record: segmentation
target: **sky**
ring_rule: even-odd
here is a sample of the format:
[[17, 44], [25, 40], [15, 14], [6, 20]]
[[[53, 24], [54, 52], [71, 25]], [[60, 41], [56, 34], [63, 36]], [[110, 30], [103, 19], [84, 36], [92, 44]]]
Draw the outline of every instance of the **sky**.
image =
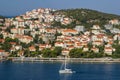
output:
[[85, 8], [99, 11], [107, 13], [120, 15], [120, 0], [0, 0], [0, 15], [5, 16], [15, 16], [23, 14], [28, 11], [30, 11], [34, 9], [43, 8], [61, 9], [65, 9], [78, 8]]

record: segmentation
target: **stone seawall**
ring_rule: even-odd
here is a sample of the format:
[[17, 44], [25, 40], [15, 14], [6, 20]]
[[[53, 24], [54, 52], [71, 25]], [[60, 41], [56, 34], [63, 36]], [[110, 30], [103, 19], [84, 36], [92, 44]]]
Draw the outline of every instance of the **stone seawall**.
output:
[[[52, 62], [50, 61], [55, 62], [60, 62], [65, 60], [65, 58], [44, 58], [30, 57], [9, 57], [8, 59], [13, 61], [14, 62], [38, 62], [43, 61]], [[73, 62], [120, 62], [120, 58], [115, 59], [111, 58], [67, 58], [66, 61]]]

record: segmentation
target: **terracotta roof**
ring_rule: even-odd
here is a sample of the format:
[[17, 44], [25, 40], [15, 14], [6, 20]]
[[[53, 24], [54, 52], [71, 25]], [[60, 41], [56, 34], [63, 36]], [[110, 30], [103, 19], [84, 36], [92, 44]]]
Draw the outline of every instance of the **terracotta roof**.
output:
[[0, 52], [5, 52], [5, 50], [0, 50]]
[[78, 32], [76, 30], [70, 29], [65, 29], [67, 30], [63, 30], [63, 32]]
[[14, 45], [18, 44], [15, 42], [10, 42], [10, 44]]

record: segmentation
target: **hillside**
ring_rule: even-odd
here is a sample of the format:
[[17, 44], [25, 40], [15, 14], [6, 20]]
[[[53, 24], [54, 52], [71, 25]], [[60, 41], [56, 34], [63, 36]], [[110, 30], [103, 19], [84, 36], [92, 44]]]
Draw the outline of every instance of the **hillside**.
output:
[[80, 24], [88, 27], [85, 28], [88, 28], [92, 26], [93, 24], [97, 24], [101, 25], [101, 27], [109, 21], [107, 20], [116, 19], [120, 20], [120, 16], [118, 15], [105, 13], [93, 10], [87, 9], [67, 9], [65, 10], [59, 10], [54, 13], [57, 14], [63, 14], [67, 17], [69, 17], [75, 20], [70, 24], [73, 26], [77, 24]]
[[3, 26], [5, 21], [5, 17], [1, 16], [0, 17], [0, 29], [2, 25]]
[[82, 20], [86, 18], [87, 20], [92, 19], [107, 19], [105, 20], [109, 19], [118, 18], [120, 19], [120, 16], [114, 14], [110, 14], [97, 11], [88, 9], [68, 9], [64, 10], [61, 10], [55, 11], [63, 14], [64, 14], [69, 17], [71, 17], [78, 20]]
[[0, 19], [4, 19], [5, 17], [0, 15]]
[[12, 56], [16, 57], [18, 56], [33, 57], [39, 57], [37, 56], [46, 57], [44, 58], [49, 57], [49, 58], [64, 55], [69, 56], [73, 58], [85, 58], [112, 57], [120, 57], [120, 49], [119, 51], [120, 45], [120, 16], [111, 14], [104, 13], [92, 10], [86, 9], [74, 9], [60, 10], [56, 10], [48, 8], [38, 8], [40, 9], [35, 9], [31, 11], [27, 11], [26, 13], [19, 16], [13, 17], [15, 18], [10, 18], [0, 19], [1, 32], [0, 37], [1, 41], [0, 48], [3, 51], [9, 52], [11, 57]]

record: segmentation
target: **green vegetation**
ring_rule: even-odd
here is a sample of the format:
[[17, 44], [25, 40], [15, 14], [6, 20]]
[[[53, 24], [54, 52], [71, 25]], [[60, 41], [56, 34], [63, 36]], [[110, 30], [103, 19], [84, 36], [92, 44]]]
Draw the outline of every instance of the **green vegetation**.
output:
[[[24, 53], [25, 57], [35, 57], [41, 55], [44, 57], [50, 57], [48, 58], [55, 57], [56, 57], [60, 55], [62, 50], [62, 48], [60, 47], [56, 47], [52, 50], [48, 48], [44, 49], [41, 51], [35, 50], [37, 51], [29, 51], [27, 48]], [[10, 55], [13, 56], [17, 56], [15, 55]], [[36, 46], [36, 48], [37, 48], [37, 47]]]
[[14, 28], [16, 27], [13, 25], [8, 27], [7, 26], [6, 32], [10, 32], [8, 33], [12, 32], [10, 31], [13, 27]]
[[117, 39], [116, 41], [114, 41], [113, 47], [116, 49], [112, 56], [114, 58], [120, 58], [120, 45]]
[[[5, 42], [0, 44], [1, 45], [1, 49], [2, 49], [9, 52], [11, 47], [12, 47], [12, 43], [11, 45], [10, 42], [15, 42], [17, 45], [18, 43], [19, 42], [17, 38], [13, 39], [12, 39], [8, 37], [6, 37], [5, 40]], [[1, 38], [3, 38], [1, 34], [0, 37]]]
[[55, 14], [59, 14], [57, 13], [63, 14], [67, 17], [71, 18], [72, 20], [73, 18], [73, 22], [71, 24], [67, 25], [61, 25], [61, 23], [59, 22], [53, 22], [53, 26], [60, 26], [64, 28], [66, 27], [69, 28], [74, 28], [76, 24], [77, 25], [83, 25], [87, 28], [85, 29], [89, 29], [93, 24], [97, 24], [101, 26], [102, 28], [104, 24], [107, 23], [108, 20], [115, 19], [119, 19], [120, 21], [120, 16], [112, 14], [109, 14], [93, 10], [87, 9], [67, 9], [65, 10], [59, 10], [54, 13]]
[[62, 48], [60, 47], [55, 47], [54, 50], [46, 49], [42, 50], [42, 56], [45, 57], [56, 57], [60, 55], [62, 50]]
[[0, 35], [0, 39], [3, 39], [3, 35], [1, 33]]
[[5, 17], [0, 15], [0, 19], [4, 19]]
[[71, 50], [69, 55], [70, 55], [71, 58], [97, 58], [104, 57], [104, 55], [100, 53], [96, 53], [92, 51], [83, 52], [82, 49], [76, 48]]

